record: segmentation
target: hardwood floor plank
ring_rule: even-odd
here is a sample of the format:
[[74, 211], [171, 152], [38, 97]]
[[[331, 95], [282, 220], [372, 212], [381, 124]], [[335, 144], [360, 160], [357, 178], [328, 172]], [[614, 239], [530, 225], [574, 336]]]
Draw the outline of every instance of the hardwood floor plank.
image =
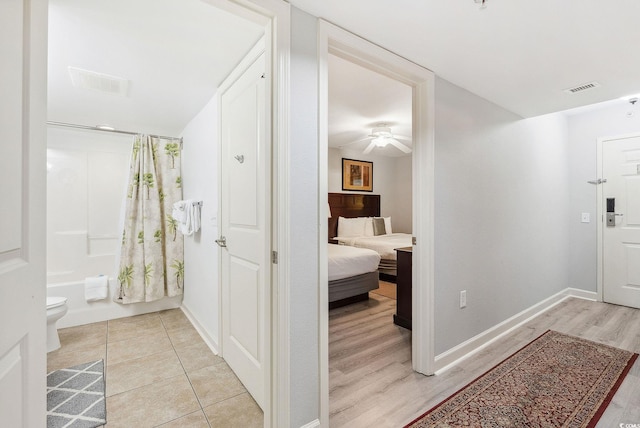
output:
[[[467, 384], [549, 329], [636, 352], [640, 352], [640, 310], [574, 298], [567, 299], [484, 349], [438, 376], [427, 377], [413, 372], [411, 366], [411, 347], [410, 332], [393, 324], [391, 316], [395, 311], [395, 301], [373, 294], [369, 301], [332, 310], [329, 317], [330, 427], [401, 427]], [[636, 362], [597, 427], [618, 426], [622, 423], [640, 424], [640, 363]]]

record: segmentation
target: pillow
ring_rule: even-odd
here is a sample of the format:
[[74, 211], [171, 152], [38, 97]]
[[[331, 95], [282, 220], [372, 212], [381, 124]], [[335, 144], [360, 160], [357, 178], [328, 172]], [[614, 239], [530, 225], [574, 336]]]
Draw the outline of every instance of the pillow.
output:
[[386, 233], [385, 222], [383, 218], [374, 218], [372, 219], [373, 227], [373, 232], [374, 236], [385, 235]]
[[359, 237], [365, 235], [365, 222], [366, 218], [362, 217], [358, 218], [346, 218], [339, 215], [338, 222], [338, 237]]
[[364, 236], [375, 236], [374, 228], [373, 223], [373, 219], [372, 217], [368, 217], [366, 218], [365, 219], [365, 225]]
[[384, 221], [385, 225], [386, 234], [392, 234], [391, 217], [384, 217]]

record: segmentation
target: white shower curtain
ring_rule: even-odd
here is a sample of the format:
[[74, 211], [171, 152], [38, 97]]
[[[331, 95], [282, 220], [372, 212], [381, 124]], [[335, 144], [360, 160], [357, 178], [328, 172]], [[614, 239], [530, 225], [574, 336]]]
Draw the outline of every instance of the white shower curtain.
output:
[[121, 255], [119, 267], [118, 286], [114, 301], [126, 304], [130, 303], [154, 301], [167, 296], [174, 296], [183, 294], [184, 263], [183, 252], [183, 237], [178, 228], [177, 221], [170, 216], [173, 203], [182, 199], [180, 156], [180, 141], [146, 136], [136, 136], [134, 141], [126, 203]]

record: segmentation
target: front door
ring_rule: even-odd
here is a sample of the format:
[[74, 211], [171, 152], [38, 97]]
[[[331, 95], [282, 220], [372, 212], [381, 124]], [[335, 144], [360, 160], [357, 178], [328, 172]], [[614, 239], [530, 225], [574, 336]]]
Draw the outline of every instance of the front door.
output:
[[608, 140], [602, 141], [602, 177], [606, 180], [603, 184], [601, 201], [604, 213], [603, 236], [603, 301], [636, 308], [640, 308], [640, 136]]
[[0, 171], [3, 179], [0, 185], [0, 425], [4, 427], [45, 427], [46, 404], [46, 319], [45, 228], [46, 190], [46, 130], [47, 0], [1, 0], [0, 5], [0, 127]]
[[231, 75], [222, 87], [220, 103], [221, 148], [220, 173], [221, 190], [220, 213], [221, 276], [222, 302], [222, 355], [259, 405], [263, 410], [267, 384], [266, 377], [269, 373], [267, 350], [270, 328], [270, 245], [269, 234], [271, 146], [266, 127], [265, 66], [264, 42], [260, 42]]

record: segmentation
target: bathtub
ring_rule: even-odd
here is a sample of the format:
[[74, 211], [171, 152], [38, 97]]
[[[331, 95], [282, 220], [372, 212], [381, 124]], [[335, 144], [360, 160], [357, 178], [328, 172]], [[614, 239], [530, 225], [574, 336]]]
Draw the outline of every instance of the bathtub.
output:
[[84, 281], [47, 284], [47, 296], [59, 296], [67, 298], [68, 313], [57, 322], [58, 328], [63, 328], [103, 321], [181, 307], [182, 296], [168, 297], [154, 302], [130, 304], [124, 305], [112, 301], [117, 284], [115, 278], [109, 278], [109, 293], [107, 299], [99, 301], [87, 302], [84, 296]]

